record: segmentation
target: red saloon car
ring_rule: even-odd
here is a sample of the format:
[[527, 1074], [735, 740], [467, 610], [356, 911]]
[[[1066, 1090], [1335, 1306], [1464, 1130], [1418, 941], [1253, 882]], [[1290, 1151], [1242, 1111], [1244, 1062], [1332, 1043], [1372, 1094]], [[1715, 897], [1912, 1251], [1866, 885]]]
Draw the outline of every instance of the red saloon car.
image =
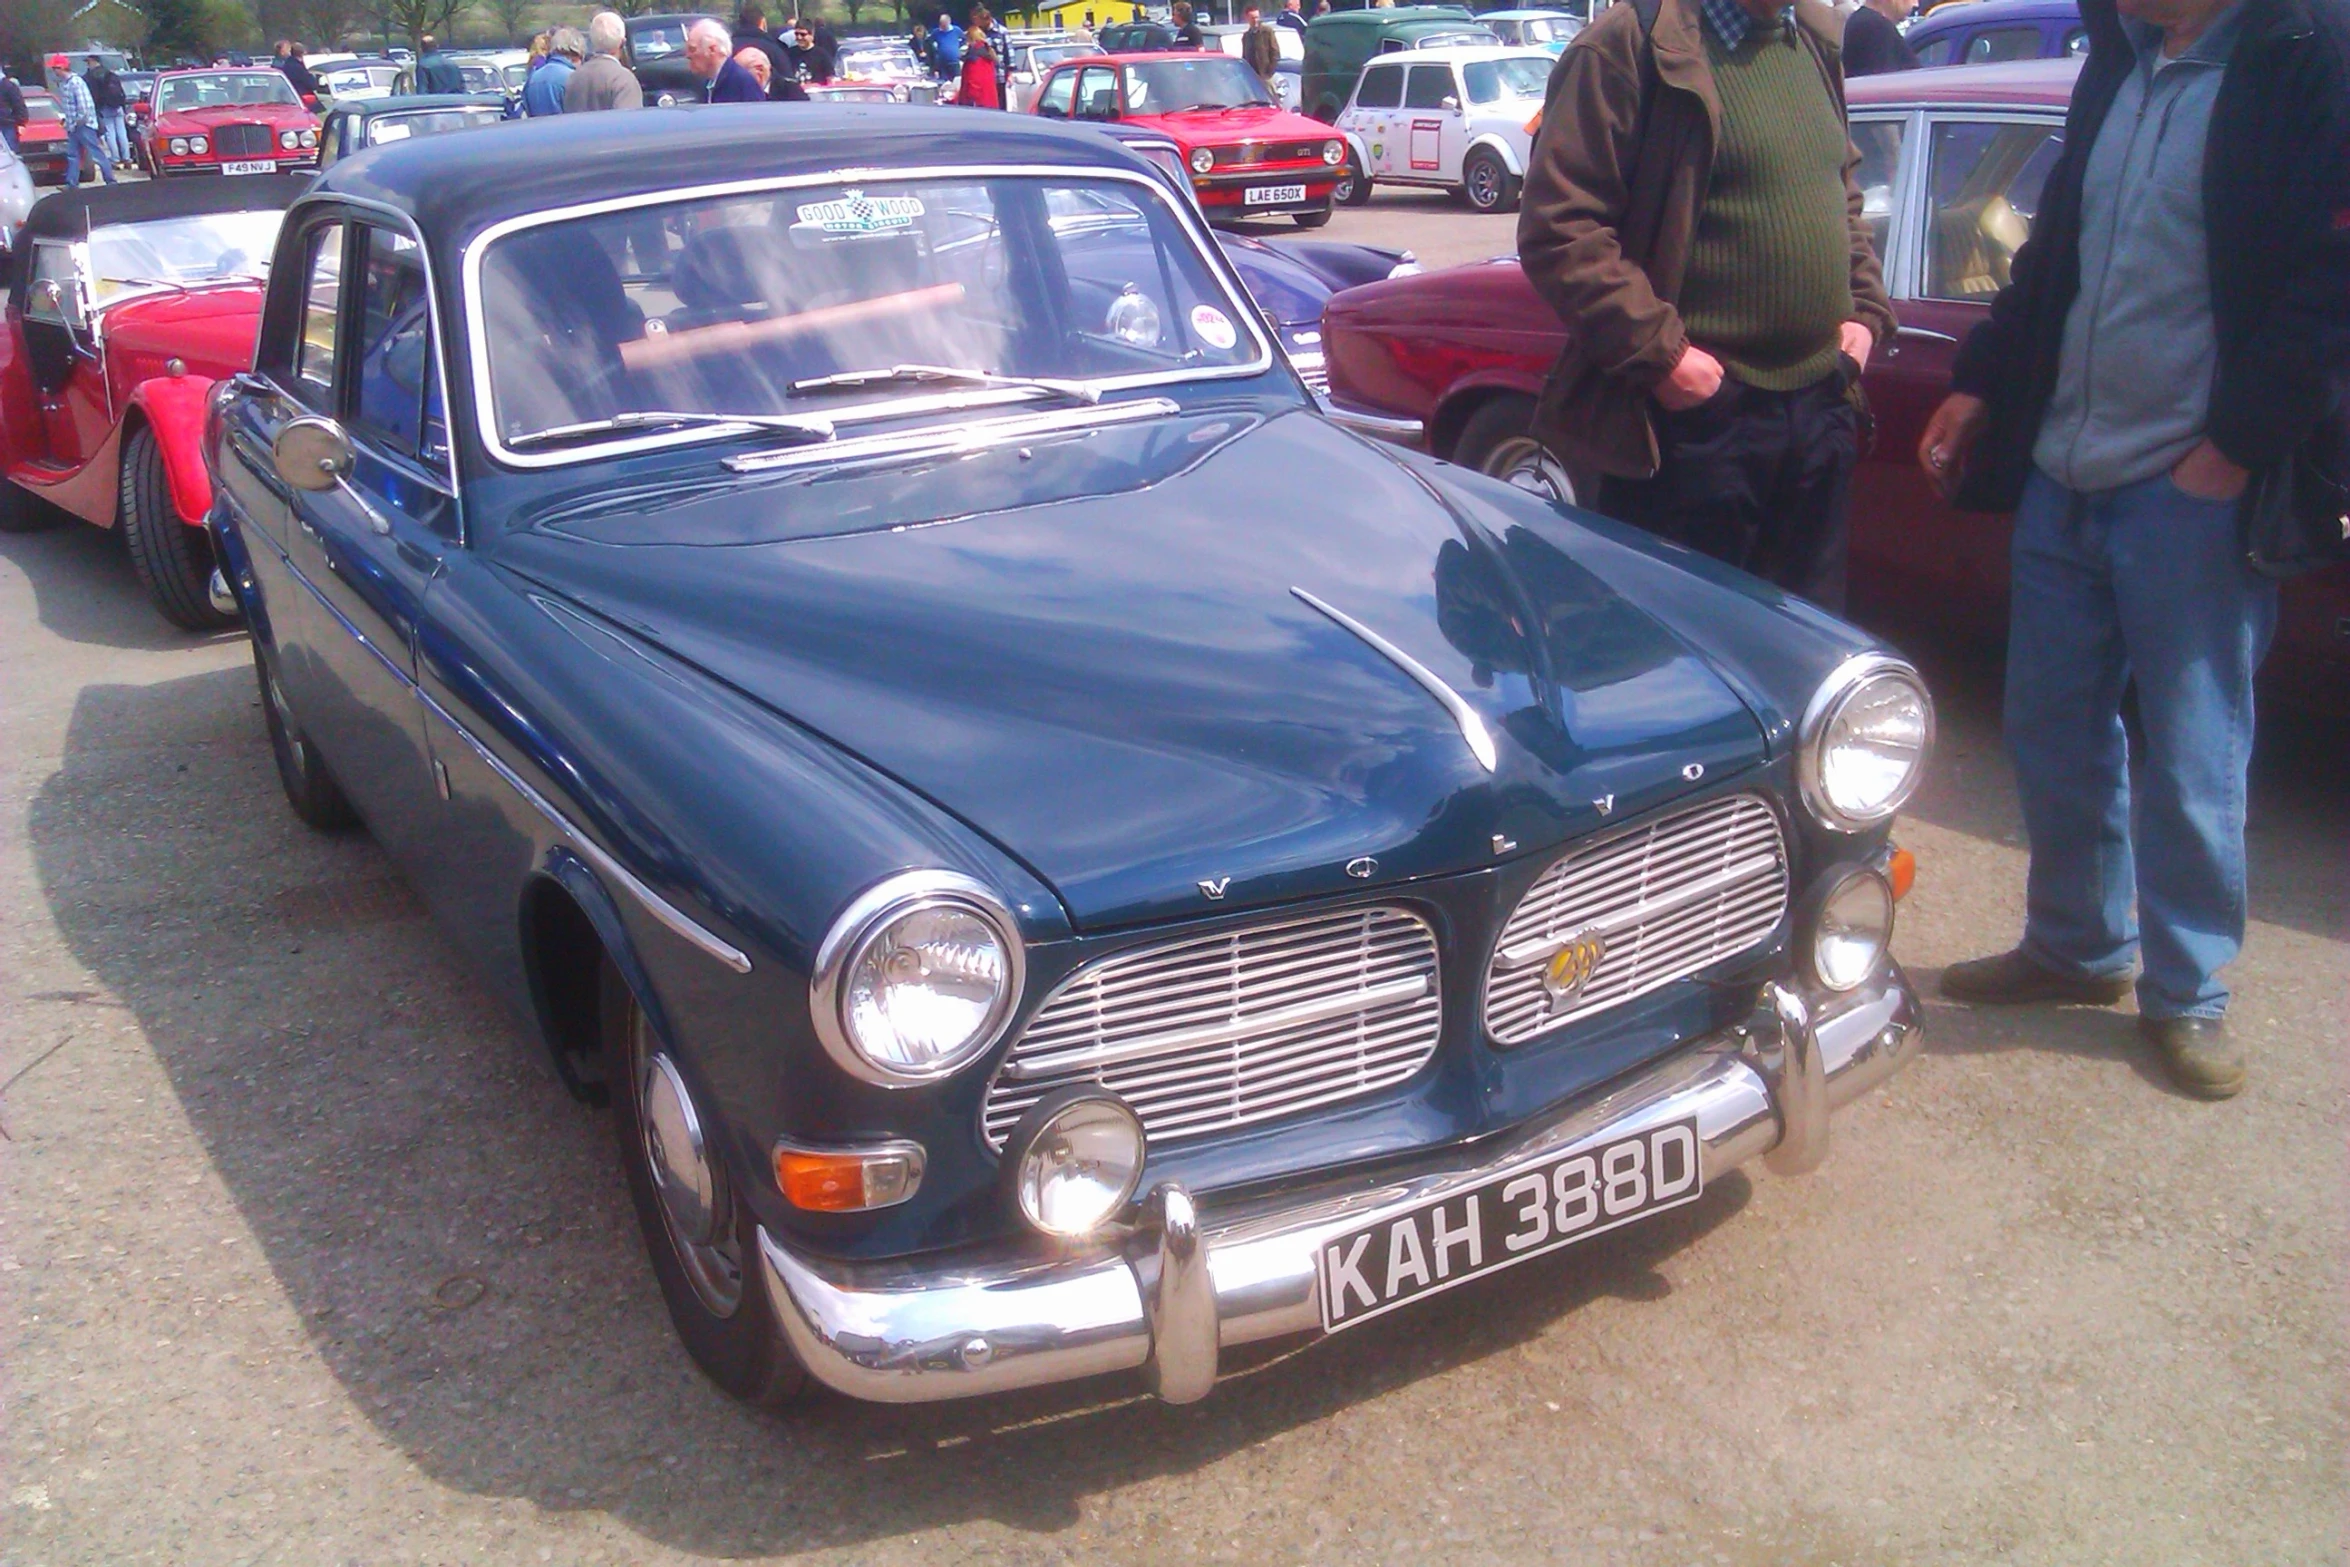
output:
[[1181, 146], [1200, 203], [1211, 223], [1286, 213], [1301, 227], [1316, 228], [1330, 221], [1332, 191], [1342, 176], [1346, 145], [1325, 125], [1281, 108], [1268, 87], [1242, 61], [1220, 53], [1154, 52], [1084, 57], [1057, 65], [1037, 88], [1032, 112], [1050, 118], [1119, 122], [1157, 130]]
[[152, 116], [142, 129], [144, 162], [155, 175], [251, 175], [317, 168], [319, 129], [317, 116], [303, 104], [284, 75], [271, 68], [222, 68], [164, 72], [155, 80]]
[[[1863, 159], [1859, 177], [1901, 326], [1895, 341], [1877, 346], [1864, 381], [1878, 423], [1874, 450], [1855, 473], [1850, 574], [1856, 608], [1940, 623], [1963, 632], [1997, 634], [2007, 614], [2008, 522], [1953, 510], [1921, 474], [1914, 455], [1926, 420], [1947, 392], [1957, 346], [1986, 313], [2031, 225], [2061, 143], [2077, 59], [1869, 76], [1848, 84], [1852, 132]], [[1514, 257], [1365, 286], [1336, 296], [1325, 309], [1324, 332], [1332, 401], [1343, 419], [1571, 501], [1575, 480], [1527, 434], [1536, 397], [1568, 334], [1558, 317], [1533, 291]], [[2350, 712], [2350, 570], [2334, 569], [2286, 582], [2278, 637], [2264, 677], [2274, 693], [2327, 710]]]
[[191, 630], [228, 624], [235, 618], [224, 588], [214, 595], [212, 551], [204, 525], [212, 493], [200, 446], [208, 396], [216, 381], [250, 368], [265, 277], [282, 211], [308, 183], [302, 176], [194, 183], [130, 182], [52, 194], [35, 205], [6, 264], [8, 299], [0, 339], [0, 531], [41, 527], [60, 511], [101, 527], [121, 526], [135, 572], [165, 618]]

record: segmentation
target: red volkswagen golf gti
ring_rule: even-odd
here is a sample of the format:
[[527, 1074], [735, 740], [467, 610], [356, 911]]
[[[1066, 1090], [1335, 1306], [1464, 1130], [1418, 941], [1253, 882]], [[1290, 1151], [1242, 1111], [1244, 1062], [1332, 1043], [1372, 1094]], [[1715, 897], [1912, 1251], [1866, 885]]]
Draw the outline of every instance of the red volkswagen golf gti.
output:
[[1326, 125], [1281, 108], [1267, 87], [1242, 61], [1223, 54], [1156, 52], [1099, 56], [1068, 61], [1055, 68], [1038, 89], [1032, 112], [1051, 118], [1122, 122], [1158, 130], [1181, 146], [1201, 206], [1212, 223], [1259, 216], [1286, 213], [1301, 227], [1319, 227], [1330, 220], [1332, 192], [1344, 171], [1345, 145]]

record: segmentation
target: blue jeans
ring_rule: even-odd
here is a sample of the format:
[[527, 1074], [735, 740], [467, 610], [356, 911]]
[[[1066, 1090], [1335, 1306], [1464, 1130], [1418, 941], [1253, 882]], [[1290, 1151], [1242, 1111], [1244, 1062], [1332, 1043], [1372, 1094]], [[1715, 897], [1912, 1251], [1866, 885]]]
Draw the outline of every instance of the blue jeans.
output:
[[[2082, 495], [2035, 471], [2015, 517], [2005, 723], [2031, 846], [2024, 951], [2058, 973], [2101, 976], [2127, 972], [2143, 947], [2138, 1002], [2146, 1018], [2221, 1016], [2229, 995], [2214, 977], [2240, 950], [2246, 920], [2245, 783], [2254, 733], [2253, 678], [2274, 634], [2277, 586], [2244, 566], [2234, 503], [2191, 498], [2163, 476], [2112, 491]], [[2146, 745], [2134, 799], [2119, 703], [2134, 679]]]
[[87, 150], [96, 168], [102, 172], [106, 184], [116, 183], [116, 176], [98, 127], [94, 123], [69, 127], [66, 139], [66, 163], [64, 179], [67, 188], [77, 188], [80, 182], [80, 168], [83, 151]]
[[126, 109], [102, 108], [100, 114], [102, 140], [115, 163], [127, 163], [132, 159], [127, 133]]

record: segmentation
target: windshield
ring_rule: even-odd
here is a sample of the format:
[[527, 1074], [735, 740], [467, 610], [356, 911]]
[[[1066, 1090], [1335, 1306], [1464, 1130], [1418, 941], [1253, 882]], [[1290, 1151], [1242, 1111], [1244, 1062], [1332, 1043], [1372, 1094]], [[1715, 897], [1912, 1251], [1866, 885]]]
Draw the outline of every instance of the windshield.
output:
[[1490, 30], [1479, 28], [1473, 31], [1444, 32], [1425, 35], [1415, 38], [1411, 46], [1414, 50], [1422, 49], [1497, 45], [1500, 41]]
[[628, 34], [628, 47], [638, 62], [660, 59], [683, 51], [687, 23], [674, 22], [630, 27]]
[[260, 70], [195, 74], [164, 79], [159, 86], [159, 111], [180, 112], [228, 106], [282, 105], [299, 106], [299, 100], [285, 77], [276, 71]]
[[1091, 55], [1099, 52], [1091, 46], [1080, 44], [1035, 45], [1029, 52], [1029, 68], [1040, 75], [1064, 61]]
[[35, 93], [25, 93], [29, 120], [56, 122], [61, 121], [61, 112], [53, 97]]
[[[1090, 382], [1255, 367], [1263, 351], [1248, 309], [1225, 290], [1162, 189], [1139, 179], [1043, 174], [826, 183], [744, 195], [699, 197], [535, 226], [497, 240], [482, 257], [470, 306], [489, 359], [487, 427], [518, 447], [576, 426], [660, 413], [832, 419], [848, 404], [872, 405], [957, 390], [934, 373]], [[898, 366], [934, 367], [930, 377], [877, 385]]]
[[1535, 45], [1556, 41], [1570, 41], [1577, 31], [1577, 24], [1569, 17], [1534, 17], [1520, 20], [1516, 25], [1524, 44]]
[[527, 62], [515, 62], [502, 67], [502, 74], [506, 90], [511, 93], [519, 93], [525, 85], [529, 73]]
[[1147, 115], [1251, 105], [1272, 105], [1274, 101], [1260, 79], [1242, 62], [1229, 58], [1179, 58], [1123, 66], [1127, 115]]
[[843, 47], [838, 59], [837, 74], [847, 76], [909, 76], [921, 73], [921, 67], [909, 47], [892, 43], [885, 45], [870, 45], [862, 47]]
[[101, 302], [117, 294], [155, 283], [188, 285], [217, 279], [264, 276], [282, 217], [278, 209], [207, 214], [126, 224], [102, 224], [91, 231], [88, 252], [95, 298]]
[[1460, 68], [1466, 94], [1472, 103], [1486, 104], [1505, 99], [1541, 100], [1544, 96], [1552, 63], [1547, 56], [1538, 58], [1513, 58], [1467, 62]]
[[485, 105], [474, 107], [456, 107], [402, 114], [376, 116], [367, 121], [366, 144], [372, 146], [415, 137], [458, 131], [500, 123], [500, 110]]

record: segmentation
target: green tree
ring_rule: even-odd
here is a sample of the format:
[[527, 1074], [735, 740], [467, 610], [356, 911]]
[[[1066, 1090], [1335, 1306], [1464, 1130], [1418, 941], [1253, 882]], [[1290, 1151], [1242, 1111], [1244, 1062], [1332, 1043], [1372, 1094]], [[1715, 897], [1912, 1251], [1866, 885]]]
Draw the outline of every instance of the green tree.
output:
[[183, 55], [209, 60], [220, 40], [216, 33], [220, 20], [204, 0], [142, 0], [141, 9], [149, 22], [148, 55], [161, 60]]
[[537, 0], [489, 0], [489, 7], [499, 26], [504, 40], [519, 44], [527, 41], [529, 16], [536, 8]]
[[467, 0], [379, 0], [380, 13], [387, 32], [405, 40], [410, 48], [422, 52], [421, 39], [429, 34], [446, 43], [452, 22], [466, 8]]

